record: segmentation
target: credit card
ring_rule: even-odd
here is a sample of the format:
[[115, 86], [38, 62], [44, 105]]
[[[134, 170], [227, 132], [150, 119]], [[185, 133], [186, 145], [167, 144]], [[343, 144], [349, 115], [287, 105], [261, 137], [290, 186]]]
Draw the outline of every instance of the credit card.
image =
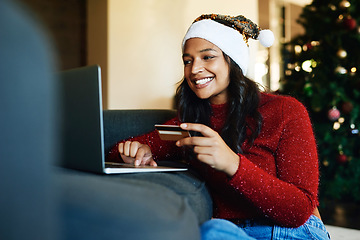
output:
[[191, 136], [188, 130], [183, 130], [183, 129], [176, 125], [164, 125], [156, 124], [155, 127], [159, 135], [161, 140], [168, 141], [177, 141], [183, 138]]

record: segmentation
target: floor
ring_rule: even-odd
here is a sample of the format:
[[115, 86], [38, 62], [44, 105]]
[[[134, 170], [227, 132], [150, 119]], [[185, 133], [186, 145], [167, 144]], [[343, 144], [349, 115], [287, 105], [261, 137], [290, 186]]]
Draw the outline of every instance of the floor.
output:
[[344, 202], [338, 203], [340, 202], [334, 203], [328, 202], [324, 207], [320, 208], [320, 211], [323, 222], [327, 225], [332, 226], [337, 226], [347, 228], [360, 230], [360, 204], [351, 202]]
[[330, 234], [331, 238], [331, 240], [360, 240], [360, 230], [347, 228], [334, 226], [326, 225], [327, 230]]
[[327, 229], [331, 236], [331, 240], [360, 240], [360, 206], [358, 203], [348, 202], [326, 202], [324, 207], [320, 210], [323, 221], [325, 224]]

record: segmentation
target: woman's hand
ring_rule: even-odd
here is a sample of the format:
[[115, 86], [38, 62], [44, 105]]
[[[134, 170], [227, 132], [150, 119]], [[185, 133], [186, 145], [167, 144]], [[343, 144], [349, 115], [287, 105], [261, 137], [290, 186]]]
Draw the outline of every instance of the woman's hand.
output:
[[134, 166], [144, 165], [157, 166], [156, 162], [153, 160], [151, 150], [149, 146], [144, 144], [142, 144], [136, 141], [127, 141], [124, 143], [120, 143], [118, 146], [118, 150], [122, 159], [125, 163], [130, 163], [136, 165]]
[[204, 137], [190, 137], [182, 139], [176, 142], [176, 146], [193, 146], [194, 153], [197, 154], [198, 160], [205, 163], [218, 170], [226, 173], [227, 175], [232, 176], [235, 174], [238, 168], [240, 159], [238, 155], [232, 151], [217, 132], [206, 126], [202, 124], [184, 123], [179, 126], [185, 130], [200, 132]]

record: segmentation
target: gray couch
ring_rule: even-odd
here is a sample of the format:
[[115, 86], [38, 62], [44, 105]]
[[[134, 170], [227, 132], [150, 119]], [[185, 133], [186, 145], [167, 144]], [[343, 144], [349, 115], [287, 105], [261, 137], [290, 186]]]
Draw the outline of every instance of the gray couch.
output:
[[[164, 173], [148, 174], [132, 174], [119, 176], [121, 178], [143, 180], [147, 182], [155, 183], [166, 187], [188, 201], [189, 205], [196, 215], [198, 223], [200, 224], [209, 219], [212, 214], [212, 204], [210, 196], [204, 183], [195, 171], [193, 171], [190, 166], [187, 172]], [[104, 126], [105, 148], [107, 152], [116, 142], [122, 139], [126, 139], [132, 136], [137, 136], [154, 130], [154, 125], [157, 123], [162, 123], [175, 116], [176, 112], [175, 110], [104, 110]]]
[[[99, 175], [64, 169], [58, 169], [57, 176], [59, 187], [62, 191], [61, 202], [64, 212], [62, 221], [65, 225], [65, 233], [70, 236], [65, 239], [176, 239], [199, 239], [198, 225], [211, 218], [212, 212], [212, 204], [210, 196], [204, 183], [191, 168], [188, 172], [131, 174], [115, 175]], [[105, 110], [104, 117], [105, 149], [109, 150], [118, 140], [139, 135], [151, 131], [156, 123], [161, 123], [174, 116], [175, 112], [171, 110]]]
[[[212, 213], [212, 202], [205, 185], [191, 169], [186, 172], [164, 173], [153, 173], [110, 175], [100, 175], [76, 171], [68, 169], [57, 169], [56, 176], [58, 187], [61, 191], [60, 202], [62, 209], [62, 217], [61, 221], [64, 225], [66, 239], [199, 239], [199, 225], [210, 218]], [[173, 110], [106, 110], [104, 116], [105, 148], [109, 149], [119, 140], [151, 131], [155, 123], [163, 122], [175, 115]]]
[[[99, 130], [95, 127], [82, 127], [88, 125], [98, 117], [81, 110], [83, 106], [97, 98], [95, 96], [89, 97], [77, 92], [75, 99], [70, 93], [72, 89], [66, 88], [61, 88], [62, 111], [63, 134], [62, 149], [63, 155], [58, 165], [67, 168], [65, 171], [59, 171], [60, 175], [59, 180], [65, 196], [63, 200], [66, 204], [64, 209], [66, 218], [62, 221], [67, 224], [66, 228], [71, 235], [86, 239], [93, 237], [104, 239], [104, 233], [110, 233], [108, 238], [135, 239], [155, 239], [197, 239], [199, 235], [199, 224], [210, 218], [211, 214], [211, 202], [204, 183], [190, 170], [186, 172], [164, 173], [128, 174], [109, 176], [103, 175], [101, 171], [95, 172], [102, 175], [68, 170], [75, 169], [85, 171], [92, 171], [92, 163], [97, 159], [100, 164], [100, 154], [89, 149], [99, 147], [98, 142], [92, 144], [91, 136]], [[104, 118], [105, 152], [115, 145], [117, 141], [133, 136], [141, 135], [152, 130], [155, 123], [161, 123], [174, 116], [175, 112], [171, 110], [110, 110], [103, 112]], [[59, 81], [62, 87], [64, 82], [77, 81], [75, 77], [68, 78], [65, 73], [60, 75]], [[77, 111], [82, 118], [73, 111], [68, 110], [69, 99], [68, 95], [72, 96], [70, 104], [77, 106]], [[69, 128], [67, 122], [69, 118], [76, 119]], [[181, 164], [171, 160], [168, 164]], [[88, 84], [85, 80], [81, 86]], [[73, 164], [78, 161], [82, 164]], [[137, 225], [143, 226], [140, 230]]]

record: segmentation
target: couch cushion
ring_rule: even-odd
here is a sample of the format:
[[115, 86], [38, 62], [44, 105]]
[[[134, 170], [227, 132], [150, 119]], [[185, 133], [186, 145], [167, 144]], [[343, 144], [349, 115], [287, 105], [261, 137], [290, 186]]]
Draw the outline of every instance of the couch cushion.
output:
[[212, 217], [212, 200], [205, 183], [197, 174], [197, 173], [191, 170], [191, 167], [188, 171], [184, 172], [163, 173], [143, 174], [126, 174], [119, 176], [107, 176], [115, 181], [121, 181], [124, 179], [134, 179], [158, 184], [167, 187], [169, 191], [175, 192], [178, 195], [186, 199], [192, 209], [196, 215], [199, 225], [208, 220]]
[[163, 123], [172, 118], [176, 116], [176, 110], [153, 110], [147, 109], [145, 110], [104, 110], [104, 125], [105, 145], [105, 149], [108, 150], [117, 142], [120, 140], [126, 139], [133, 136], [137, 136], [154, 130], [154, 124], [159, 124]]
[[154, 239], [159, 240], [181, 240], [185, 239], [190, 240], [196, 240], [200, 239], [198, 224], [196, 217], [189, 205], [187, 199], [163, 186], [147, 179], [136, 178], [134, 174], [124, 175], [116, 175], [106, 176], [64, 169], [59, 169], [56, 175], [57, 177], [58, 188], [61, 192], [60, 200], [61, 206], [61, 218], [64, 230], [63, 235], [64, 239], [99, 239], [106, 240], [115, 239], [130, 240], [135, 239], [150, 240]]

